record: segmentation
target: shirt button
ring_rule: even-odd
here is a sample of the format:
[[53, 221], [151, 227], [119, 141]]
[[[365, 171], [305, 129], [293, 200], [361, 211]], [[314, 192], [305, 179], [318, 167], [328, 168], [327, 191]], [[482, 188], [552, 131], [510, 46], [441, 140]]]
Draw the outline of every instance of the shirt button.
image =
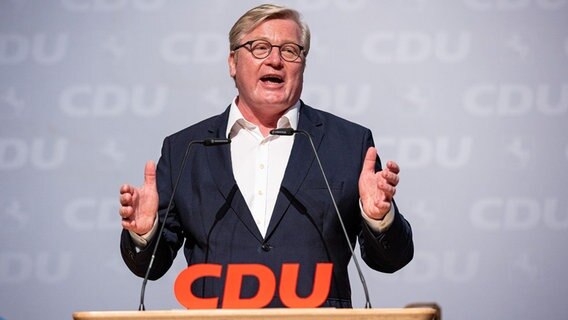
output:
[[264, 164], [260, 164], [259, 167], [261, 170], [265, 168]]

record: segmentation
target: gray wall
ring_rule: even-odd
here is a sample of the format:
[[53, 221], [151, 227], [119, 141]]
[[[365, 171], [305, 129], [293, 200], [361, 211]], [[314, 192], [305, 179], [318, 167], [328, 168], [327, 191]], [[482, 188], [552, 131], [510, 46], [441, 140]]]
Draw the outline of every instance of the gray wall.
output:
[[[441, 305], [446, 319], [567, 319], [567, 278], [568, 184], [568, 0], [467, 0], [451, 1], [298, 0], [281, 2], [302, 11], [313, 32], [313, 47], [308, 60], [303, 98], [306, 102], [372, 128], [382, 158], [397, 160], [403, 170], [396, 200], [415, 229], [416, 257], [408, 267], [395, 275], [378, 274], [364, 266], [374, 307], [400, 307], [416, 301], [435, 301]], [[163, 137], [208, 116], [221, 112], [236, 93], [226, 67], [228, 29], [240, 14], [260, 1], [72, 0], [46, 1], [2, 0], [0, 10], [0, 319], [68, 319], [74, 310], [136, 310], [141, 281], [127, 270], [119, 255], [118, 187], [125, 182], [141, 184], [145, 160], [158, 159]], [[149, 310], [179, 308], [171, 287], [184, 262], [180, 256], [175, 267], [161, 281], [148, 283], [147, 304]], [[352, 277], [355, 306], [363, 307], [363, 294], [358, 280]]]

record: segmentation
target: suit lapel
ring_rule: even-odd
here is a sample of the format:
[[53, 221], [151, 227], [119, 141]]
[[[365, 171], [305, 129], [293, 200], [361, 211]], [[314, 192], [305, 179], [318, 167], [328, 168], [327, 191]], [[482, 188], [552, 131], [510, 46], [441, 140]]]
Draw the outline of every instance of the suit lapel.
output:
[[[308, 137], [303, 134], [299, 133], [294, 136], [294, 142], [281, 187], [287, 190], [290, 194], [295, 195], [305, 179], [311, 166], [316, 160]], [[313, 109], [302, 103], [298, 125], [298, 130], [306, 131], [312, 138], [316, 151], [324, 135], [323, 124]], [[275, 229], [290, 205], [290, 201], [280, 190], [266, 235], [267, 239]]]
[[[209, 167], [209, 172], [223, 195], [226, 201], [230, 201], [230, 206], [249, 231], [259, 242], [263, 241], [260, 232], [240, 191], [240, 190], [231, 198], [231, 189], [237, 185], [233, 174], [231, 162], [230, 144], [226, 145], [207, 147], [206, 150]], [[229, 107], [225, 112], [220, 115], [217, 122], [213, 124], [209, 131], [210, 137], [226, 137], [226, 131], [229, 113]]]

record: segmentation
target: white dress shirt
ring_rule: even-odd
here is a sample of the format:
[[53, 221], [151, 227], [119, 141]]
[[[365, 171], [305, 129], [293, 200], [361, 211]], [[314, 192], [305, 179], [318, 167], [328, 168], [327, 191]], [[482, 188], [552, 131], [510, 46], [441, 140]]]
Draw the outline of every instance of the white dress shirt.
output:
[[[261, 234], [265, 236], [273, 211], [294, 141], [294, 136], [263, 136], [258, 126], [245, 119], [233, 99], [230, 109], [227, 128], [227, 135], [231, 140], [231, 156], [233, 173], [238, 186], [249, 208]], [[288, 109], [284, 115], [277, 121], [277, 128], [290, 128], [297, 129], [299, 115], [300, 101]]]

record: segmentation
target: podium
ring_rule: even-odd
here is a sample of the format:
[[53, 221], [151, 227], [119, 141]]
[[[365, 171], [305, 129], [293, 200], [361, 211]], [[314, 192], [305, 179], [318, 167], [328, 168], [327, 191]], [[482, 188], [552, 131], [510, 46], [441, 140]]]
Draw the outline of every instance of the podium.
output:
[[107, 311], [77, 312], [73, 313], [73, 320], [180, 320], [184, 319], [191, 320], [211, 320], [215, 319], [232, 320], [271, 319], [284, 320], [284, 319], [303, 320], [329, 319], [336, 320], [342, 319], [357, 320], [435, 320], [437, 312], [434, 308], [401, 308], [351, 309], [317, 308], [298, 309], [269, 308], [265, 309], [222, 309], [200, 310], [175, 310], [153, 311]]

